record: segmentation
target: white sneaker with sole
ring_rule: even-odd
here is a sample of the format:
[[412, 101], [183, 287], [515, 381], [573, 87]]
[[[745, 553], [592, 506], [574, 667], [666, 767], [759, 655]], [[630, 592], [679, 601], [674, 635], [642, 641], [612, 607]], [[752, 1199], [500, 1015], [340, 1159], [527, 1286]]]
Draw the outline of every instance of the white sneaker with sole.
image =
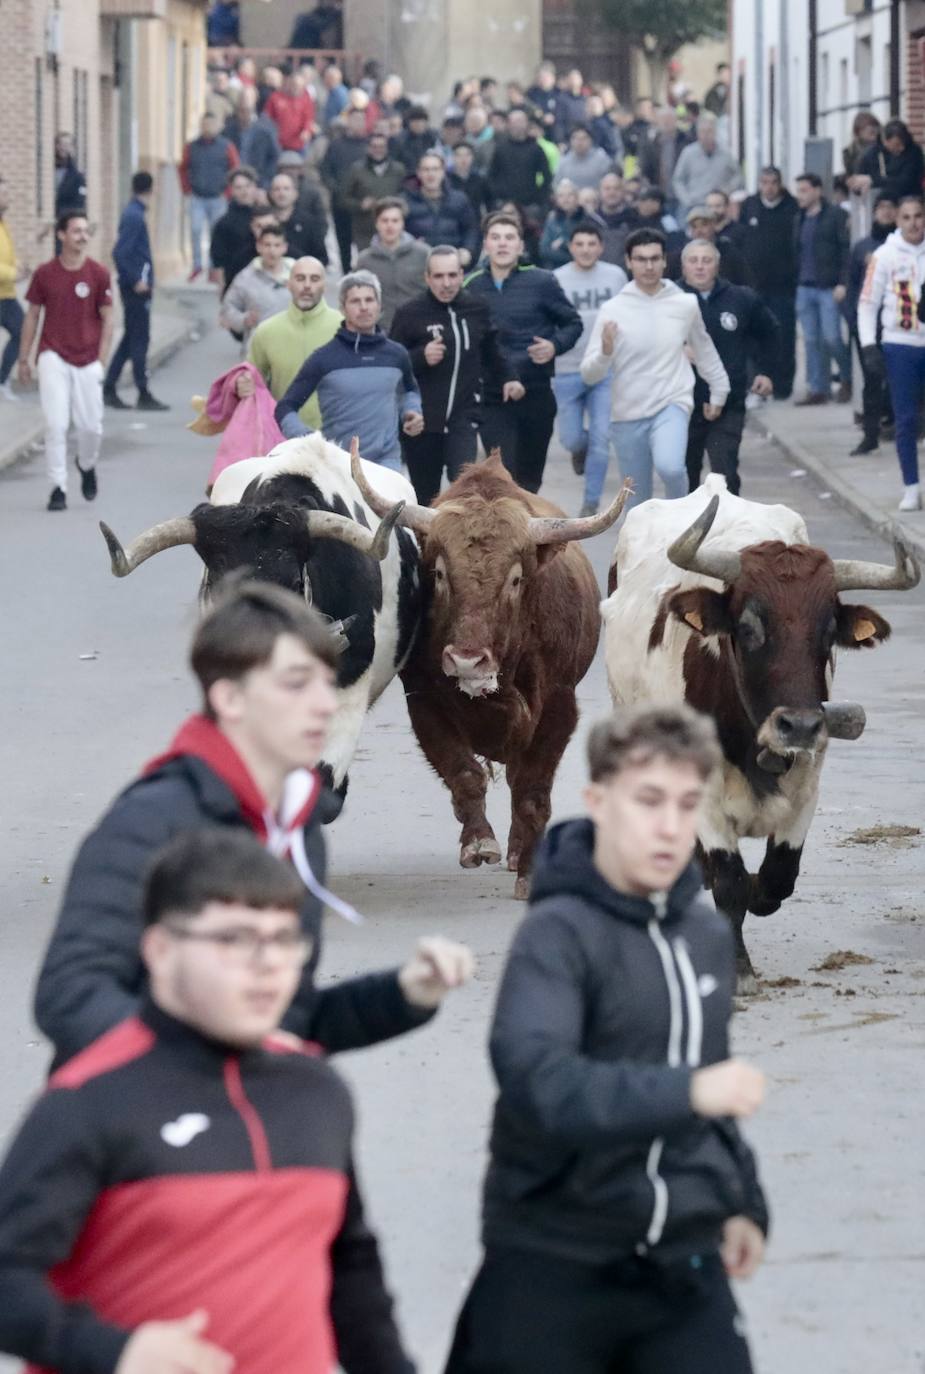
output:
[[898, 507], [899, 511], [905, 511], [920, 510], [922, 506], [919, 484], [906, 485]]
[[19, 403], [20, 399], [18, 395], [13, 391], [10, 382], [8, 381], [0, 384], [0, 399], [15, 403]]

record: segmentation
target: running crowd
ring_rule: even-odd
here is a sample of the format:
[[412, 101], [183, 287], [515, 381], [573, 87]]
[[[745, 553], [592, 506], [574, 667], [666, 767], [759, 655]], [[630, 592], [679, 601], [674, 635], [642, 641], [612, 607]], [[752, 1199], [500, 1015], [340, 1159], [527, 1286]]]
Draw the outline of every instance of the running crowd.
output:
[[[729, 71], [723, 64], [701, 107], [673, 72], [666, 106], [642, 97], [627, 111], [610, 87], [542, 63], [530, 88], [473, 78], [459, 82], [438, 123], [406, 97], [397, 74], [380, 78], [372, 62], [352, 89], [336, 65], [262, 69], [246, 56], [213, 71], [200, 133], [185, 148], [179, 175], [187, 198], [194, 280], [204, 273], [203, 240], [208, 230], [208, 269], [222, 296], [220, 317], [252, 366], [234, 381], [239, 400], [267, 387], [282, 436], [319, 428], [339, 442], [358, 431], [366, 458], [406, 467], [425, 505], [483, 447], [496, 448], [523, 487], [539, 490], [554, 424], [583, 484], [582, 515], [599, 508], [612, 448], [642, 501], [659, 475], [669, 498], [700, 481], [704, 458], [739, 492], [738, 458], [747, 408], [792, 394], [800, 323], [807, 388], [795, 405], [851, 403], [850, 341], [859, 352], [863, 379], [857, 456], [895, 437], [902, 476], [901, 510], [920, 509], [917, 445], [925, 373], [923, 155], [903, 122], [859, 113], [831, 198], [813, 172], [797, 177], [792, 195], [774, 166], [765, 166], [751, 195], [726, 144]], [[130, 360], [141, 409], [164, 409], [146, 383], [154, 267], [144, 214], [154, 187], [149, 173], [137, 173], [114, 252], [126, 329], [103, 377], [112, 335], [109, 271], [87, 256], [88, 228], [79, 203], [85, 186], [64, 134], [59, 138], [58, 255], [32, 276], [24, 328], [15, 285], [20, 272], [8, 233], [0, 233], [0, 258], [8, 262], [0, 320], [11, 333], [0, 371], [0, 394], [11, 400], [10, 371], [18, 356], [20, 380], [27, 381], [42, 307], [38, 368], [53, 511], [66, 508], [68, 424], [75, 425], [82, 493], [93, 500], [104, 405], [126, 408], [116, 384]], [[873, 199], [871, 233], [851, 245], [847, 214], [853, 196]], [[338, 311], [323, 300], [333, 241], [342, 267]]]

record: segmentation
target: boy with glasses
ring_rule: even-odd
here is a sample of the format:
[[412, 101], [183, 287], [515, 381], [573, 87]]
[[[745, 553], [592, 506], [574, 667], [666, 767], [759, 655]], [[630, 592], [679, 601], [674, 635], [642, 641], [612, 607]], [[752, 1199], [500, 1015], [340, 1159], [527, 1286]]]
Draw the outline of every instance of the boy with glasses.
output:
[[275, 1032], [295, 992], [312, 943], [299, 922], [303, 891], [298, 875], [246, 834], [212, 828], [179, 836], [156, 857], [144, 888], [141, 954], [150, 984], [136, 1011], [59, 1071], [24, 1122], [0, 1174], [0, 1349], [59, 1374], [229, 1374], [233, 1368], [255, 1374], [331, 1374], [338, 1360], [350, 1374], [413, 1374], [393, 1321], [375, 1240], [366, 1227], [352, 1162], [353, 1111], [348, 1089], [313, 1047]]

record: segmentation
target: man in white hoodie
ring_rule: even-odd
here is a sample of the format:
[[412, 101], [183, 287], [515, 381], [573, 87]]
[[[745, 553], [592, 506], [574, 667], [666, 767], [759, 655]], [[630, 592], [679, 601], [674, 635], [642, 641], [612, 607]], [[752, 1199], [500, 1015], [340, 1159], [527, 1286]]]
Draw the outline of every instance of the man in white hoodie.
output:
[[[921, 197], [909, 196], [900, 200], [896, 229], [870, 259], [858, 306], [858, 332], [865, 371], [870, 374], [886, 369], [894, 412], [897, 451], [904, 485], [899, 511], [921, 510], [917, 446], [919, 406], [925, 384], [925, 210]], [[878, 319], [882, 327], [882, 349], [876, 344]]]
[[581, 376], [590, 387], [612, 373], [611, 438], [617, 452], [622, 478], [631, 478], [635, 489], [628, 505], [638, 504], [652, 497], [653, 468], [663, 482], [667, 499], [678, 499], [689, 492], [685, 462], [689, 419], [693, 406], [694, 372], [685, 350], [689, 349], [698, 372], [709, 387], [709, 399], [702, 408], [707, 421], [718, 418], [730, 391], [729, 379], [702, 319], [697, 299], [662, 277], [666, 267], [665, 236], [655, 229], [638, 229], [626, 241], [626, 263], [632, 279], [620, 293], [600, 307], [581, 366]]

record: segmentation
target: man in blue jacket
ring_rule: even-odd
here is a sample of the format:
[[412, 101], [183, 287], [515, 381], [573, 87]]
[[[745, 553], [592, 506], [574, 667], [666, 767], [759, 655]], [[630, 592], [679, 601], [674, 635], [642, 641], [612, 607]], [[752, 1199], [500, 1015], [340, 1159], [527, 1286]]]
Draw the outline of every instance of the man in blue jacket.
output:
[[462, 266], [467, 267], [475, 257], [478, 245], [478, 227], [470, 200], [464, 192], [451, 189], [446, 182], [446, 168], [440, 153], [433, 151], [424, 154], [418, 162], [417, 173], [420, 190], [406, 194], [407, 210], [405, 221], [405, 229], [414, 238], [420, 239], [432, 246], [449, 245], [459, 250]]
[[138, 392], [137, 410], [164, 411], [170, 408], [151, 394], [147, 379], [147, 357], [150, 341], [150, 317], [154, 278], [153, 260], [145, 213], [153, 195], [153, 179], [150, 173], [141, 170], [132, 177], [132, 197], [122, 214], [113, 253], [123, 310], [123, 336], [111, 359], [104, 383], [104, 404], [115, 409], [131, 408], [119, 397], [116, 387], [125, 363], [131, 359], [133, 375]]
[[485, 299], [499, 334], [500, 345], [520, 381], [502, 387], [502, 377], [485, 376], [480, 433], [485, 450], [500, 448], [503, 463], [521, 487], [535, 494], [540, 488], [556, 412], [556, 402], [552, 387], [554, 360], [577, 344], [583, 329], [580, 313], [571, 305], [554, 273], [523, 264], [524, 241], [520, 221], [508, 213], [498, 212], [485, 219], [484, 246], [488, 264], [468, 277], [465, 284], [472, 295]]
[[288, 439], [310, 433], [298, 412], [317, 390], [324, 437], [348, 450], [353, 437], [358, 435], [361, 456], [395, 470], [401, 469], [399, 423], [405, 436], [419, 436], [424, 427], [421, 397], [407, 350], [387, 337], [378, 325], [382, 309], [379, 279], [371, 272], [361, 270], [344, 276], [339, 287], [339, 303], [345, 322], [331, 341], [308, 357], [276, 407], [275, 416], [280, 429]]

